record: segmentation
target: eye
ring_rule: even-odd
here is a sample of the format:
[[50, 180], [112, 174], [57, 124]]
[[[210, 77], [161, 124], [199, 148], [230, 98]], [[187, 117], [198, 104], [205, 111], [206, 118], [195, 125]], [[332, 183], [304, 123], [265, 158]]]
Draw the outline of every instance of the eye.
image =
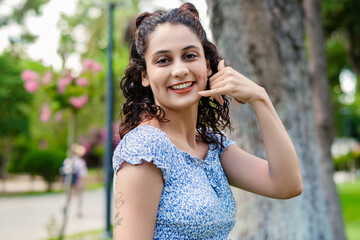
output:
[[198, 56], [194, 53], [188, 53], [184, 55], [184, 59], [193, 59], [197, 57]]
[[156, 60], [156, 64], [164, 65], [165, 64], [169, 63], [170, 60], [169, 59], [165, 57], [162, 57]]

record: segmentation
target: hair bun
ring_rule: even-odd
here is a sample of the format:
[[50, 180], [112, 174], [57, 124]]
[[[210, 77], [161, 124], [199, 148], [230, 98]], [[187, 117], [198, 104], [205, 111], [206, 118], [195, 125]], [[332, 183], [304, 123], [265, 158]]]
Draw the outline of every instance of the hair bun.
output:
[[144, 12], [142, 13], [137, 17], [136, 22], [136, 28], [137, 28], [142, 24], [144, 20], [151, 16], [151, 15], [153, 15], [148, 12]]
[[184, 10], [188, 11], [193, 14], [196, 18], [199, 18], [199, 14], [197, 10], [193, 4], [191, 3], [186, 3], [182, 4], [179, 8], [180, 10]]

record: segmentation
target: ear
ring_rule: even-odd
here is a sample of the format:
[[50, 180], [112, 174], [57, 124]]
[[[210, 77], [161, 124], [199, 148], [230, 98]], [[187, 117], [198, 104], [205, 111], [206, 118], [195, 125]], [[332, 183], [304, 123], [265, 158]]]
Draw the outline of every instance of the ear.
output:
[[207, 77], [211, 77], [209, 76], [213, 73], [212, 72], [210, 65], [210, 61], [208, 60], [206, 60], [207, 66]]
[[148, 77], [146, 71], [142, 71], [141, 73], [142, 79], [142, 83], [143, 87], [147, 87], [151, 84], [150, 83], [148, 79]]

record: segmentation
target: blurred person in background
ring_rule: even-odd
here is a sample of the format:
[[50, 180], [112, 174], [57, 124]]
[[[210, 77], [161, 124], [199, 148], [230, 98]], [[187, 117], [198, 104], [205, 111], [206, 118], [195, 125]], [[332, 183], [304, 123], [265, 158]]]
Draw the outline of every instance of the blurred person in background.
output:
[[83, 213], [82, 209], [83, 201], [83, 193], [85, 186], [84, 180], [87, 175], [88, 171], [86, 161], [82, 158], [86, 151], [85, 147], [79, 144], [75, 143], [71, 147], [71, 157], [65, 159], [62, 166], [60, 170], [65, 184], [70, 180], [66, 179], [71, 176], [70, 199], [75, 194], [78, 200], [77, 213], [78, 217], [82, 217]]

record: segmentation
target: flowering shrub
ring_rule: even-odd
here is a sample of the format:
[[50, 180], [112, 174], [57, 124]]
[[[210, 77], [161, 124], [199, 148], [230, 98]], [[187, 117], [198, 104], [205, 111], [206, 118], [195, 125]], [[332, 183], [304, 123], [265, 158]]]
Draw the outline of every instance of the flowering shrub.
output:
[[[107, 130], [105, 127], [101, 128], [92, 127], [86, 135], [82, 135], [78, 137], [78, 142], [85, 147], [86, 151], [84, 157], [89, 167], [96, 167], [101, 166], [105, 150], [105, 146], [107, 134]], [[113, 123], [112, 128], [112, 140], [115, 147], [119, 144], [120, 140], [119, 134], [115, 134], [118, 132], [118, 127], [117, 123]]]
[[22, 73], [22, 78], [24, 81], [24, 87], [28, 92], [32, 93], [36, 92], [39, 88], [40, 85], [39, 84], [37, 79], [39, 78], [39, 74], [33, 71], [29, 70], [24, 70]]
[[78, 76], [74, 76], [71, 72], [67, 70], [60, 73], [55, 73], [51, 71], [46, 71], [41, 77], [39, 73], [29, 70], [24, 70], [21, 75], [21, 76], [24, 81], [24, 89], [30, 93], [34, 93], [42, 89], [49, 97], [49, 102], [42, 104], [40, 111], [40, 120], [45, 122], [50, 120], [52, 111], [55, 115], [55, 119], [59, 121], [62, 117], [60, 110], [65, 109], [69, 109], [75, 112], [83, 108], [90, 99], [95, 88], [93, 80], [102, 69], [102, 65], [101, 64], [90, 59], [86, 59], [83, 63], [83, 70]]

